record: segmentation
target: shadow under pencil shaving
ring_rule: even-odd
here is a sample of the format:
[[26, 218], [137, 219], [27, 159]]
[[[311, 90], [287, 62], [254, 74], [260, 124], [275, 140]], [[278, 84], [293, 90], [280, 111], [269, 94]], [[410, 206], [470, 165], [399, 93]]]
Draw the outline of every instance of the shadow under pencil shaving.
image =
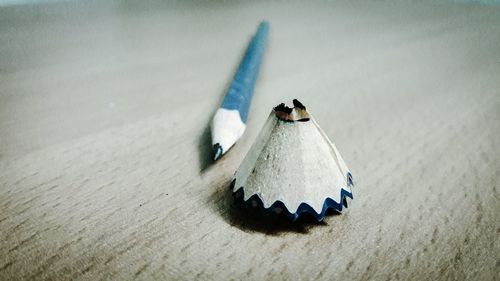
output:
[[[253, 208], [244, 206], [241, 201], [234, 198], [230, 182], [225, 182], [224, 185], [216, 189], [209, 199], [209, 203], [220, 216], [230, 225], [238, 228], [243, 231], [251, 233], [256, 232], [263, 233], [269, 235], [279, 235], [283, 233], [289, 232], [307, 234], [314, 227], [320, 227], [329, 225], [324, 220], [319, 222], [311, 215], [307, 213], [302, 213], [294, 223], [284, 215], [266, 215], [262, 214], [259, 208]], [[339, 215], [334, 210], [328, 210], [326, 216]]]

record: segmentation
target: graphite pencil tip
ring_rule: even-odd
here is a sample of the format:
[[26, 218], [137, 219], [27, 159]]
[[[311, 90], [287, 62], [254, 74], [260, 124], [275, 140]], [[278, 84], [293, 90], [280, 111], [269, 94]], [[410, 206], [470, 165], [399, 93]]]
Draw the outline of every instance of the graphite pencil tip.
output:
[[219, 159], [222, 155], [223, 154], [223, 150], [220, 144], [218, 143], [216, 143], [213, 147], [215, 155], [214, 156], [214, 161]]

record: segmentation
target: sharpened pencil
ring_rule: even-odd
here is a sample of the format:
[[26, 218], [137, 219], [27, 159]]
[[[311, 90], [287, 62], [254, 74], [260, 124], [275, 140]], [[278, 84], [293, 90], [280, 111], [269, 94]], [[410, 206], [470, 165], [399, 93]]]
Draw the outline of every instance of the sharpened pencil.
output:
[[247, 119], [255, 84], [257, 79], [266, 41], [269, 28], [269, 24], [263, 20], [260, 24], [255, 34], [252, 38], [248, 46], [244, 56], [220, 106], [213, 118], [211, 134], [214, 153], [214, 160], [218, 159], [232, 147], [235, 143], [243, 134], [246, 128]]

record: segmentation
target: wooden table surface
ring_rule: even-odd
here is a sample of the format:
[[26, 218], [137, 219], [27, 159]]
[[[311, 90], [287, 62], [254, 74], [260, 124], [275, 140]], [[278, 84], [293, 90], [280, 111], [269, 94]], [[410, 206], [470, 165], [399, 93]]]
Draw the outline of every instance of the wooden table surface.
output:
[[[267, 280], [410, 280], [500, 280], [500, 7], [471, 4], [388, 2], [243, 3], [239, 2], [175, 2], [167, 4], [85, 1], [0, 7], [0, 279], [64, 279]], [[335, 143], [355, 176], [354, 199], [343, 215], [329, 215], [322, 224], [305, 217], [294, 224], [282, 219], [263, 218], [234, 204], [227, 185], [273, 106], [280, 102], [290, 102], [294, 98], [301, 99]], [[268, 19], [271, 26], [269, 41], [244, 137], [222, 160], [212, 164], [208, 124], [260, 19]]]

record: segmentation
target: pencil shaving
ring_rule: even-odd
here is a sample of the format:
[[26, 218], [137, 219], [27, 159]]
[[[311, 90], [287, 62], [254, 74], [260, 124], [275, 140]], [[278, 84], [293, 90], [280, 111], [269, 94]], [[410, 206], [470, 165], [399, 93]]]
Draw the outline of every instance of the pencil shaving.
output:
[[297, 219], [300, 213], [307, 212], [313, 215], [318, 221], [322, 220], [327, 209], [332, 208], [338, 212], [342, 211], [343, 206], [347, 206], [347, 198], [352, 198], [352, 176], [344, 161], [336, 148], [306, 109], [298, 100], [294, 100], [294, 107], [290, 108], [283, 104], [276, 106], [271, 113], [255, 142], [235, 174], [233, 181], [233, 192], [251, 207], [260, 207], [266, 214], [273, 213], [284, 213], [293, 221]]

